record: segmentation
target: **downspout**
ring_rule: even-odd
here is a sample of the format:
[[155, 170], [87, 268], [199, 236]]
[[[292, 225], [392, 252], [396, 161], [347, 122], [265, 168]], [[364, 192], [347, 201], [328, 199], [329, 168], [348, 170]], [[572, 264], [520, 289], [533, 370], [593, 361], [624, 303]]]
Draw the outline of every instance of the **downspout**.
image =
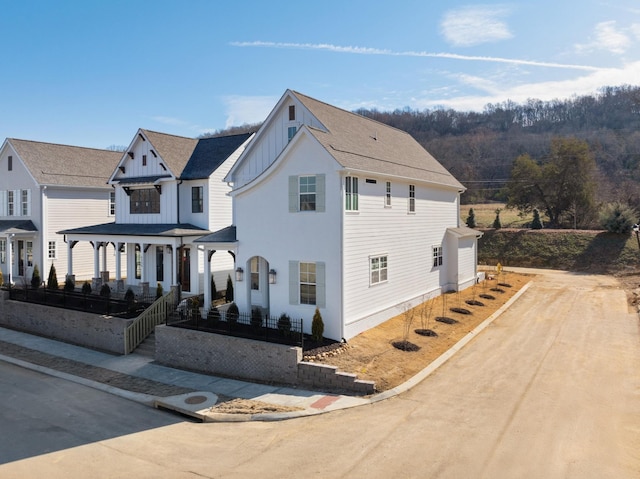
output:
[[[46, 221], [47, 215], [45, 211], [46, 204], [47, 186], [43, 184], [42, 189], [42, 193], [40, 196], [40, 222], [41, 226], [40, 239], [40, 258], [43, 270], [41, 274], [48, 274], [48, 269], [45, 264], [45, 258], [48, 262], [48, 234]], [[31, 213], [33, 210], [33, 198], [29, 198], [32, 203], [29, 207]], [[46, 246], [47, 250], [44, 250]]]
[[340, 190], [341, 194], [340, 207], [341, 214], [340, 229], [340, 266], [340, 306], [341, 310], [340, 314], [341, 318], [341, 329], [340, 336], [343, 341], [346, 342], [345, 337], [345, 296], [344, 285], [345, 281], [344, 279], [345, 275], [344, 268], [344, 244], [345, 240], [344, 233], [344, 227], [345, 215], [344, 200], [345, 202], [343, 187], [343, 177], [340, 175]]

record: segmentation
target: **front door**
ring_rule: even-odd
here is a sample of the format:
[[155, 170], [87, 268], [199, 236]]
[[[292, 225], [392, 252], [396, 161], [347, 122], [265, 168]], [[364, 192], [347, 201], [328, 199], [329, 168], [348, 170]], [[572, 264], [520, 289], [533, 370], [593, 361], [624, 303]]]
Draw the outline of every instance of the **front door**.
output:
[[255, 306], [267, 311], [269, 305], [268, 302], [269, 298], [268, 287], [268, 263], [264, 258], [255, 256], [249, 260], [250, 282], [250, 302], [252, 307]]
[[179, 281], [181, 285], [183, 291], [191, 291], [190, 284], [190, 249], [182, 246], [180, 255], [179, 276]]
[[16, 255], [18, 262], [18, 276], [23, 277], [25, 276], [24, 250], [24, 241], [22, 240], [18, 240], [17, 243], [17, 250]]

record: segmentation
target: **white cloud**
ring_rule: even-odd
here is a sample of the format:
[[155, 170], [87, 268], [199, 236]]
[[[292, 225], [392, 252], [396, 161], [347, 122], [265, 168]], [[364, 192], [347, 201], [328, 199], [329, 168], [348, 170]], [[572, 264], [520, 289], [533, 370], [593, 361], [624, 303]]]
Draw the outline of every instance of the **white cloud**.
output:
[[[617, 28], [616, 21], [599, 22], [595, 27], [592, 41], [585, 44], [576, 44], [576, 50], [581, 53], [602, 50], [608, 51], [615, 54], [623, 54], [628, 50], [632, 43], [631, 39], [624, 29]], [[638, 36], [638, 30], [640, 29], [638, 25], [634, 25], [628, 29], [631, 34]]]
[[439, 99], [424, 98], [417, 100], [416, 108], [420, 109], [425, 108], [444, 107], [464, 111], [481, 111], [486, 104], [503, 102], [508, 99], [522, 104], [529, 99], [537, 99], [545, 101], [567, 98], [595, 93], [604, 86], [635, 85], [640, 77], [640, 62], [626, 64], [623, 68], [602, 70], [566, 80], [528, 83], [511, 86], [507, 83], [494, 82], [478, 77], [466, 75], [460, 75], [456, 77], [460, 82], [484, 92], [477, 95], [469, 95]]
[[235, 95], [233, 96], [227, 96], [222, 98], [226, 111], [226, 121], [225, 128], [247, 124], [251, 124], [264, 121], [269, 113], [279, 99], [269, 96], [243, 96]]
[[441, 52], [441, 53], [418, 51], [394, 51], [386, 49], [379, 49], [366, 47], [350, 46], [341, 46], [329, 44], [289, 43], [285, 43], [258, 41], [251, 42], [232, 42], [230, 45], [238, 47], [251, 47], [317, 50], [332, 51], [338, 53], [345, 53], [365, 55], [377, 55], [433, 58], [439, 58], [466, 61], [471, 61], [512, 64], [554, 68], [583, 70], [592, 71], [597, 71], [601, 68], [585, 65], [581, 65], [527, 60], [485, 56], [472, 56]]
[[480, 6], [468, 6], [448, 11], [444, 14], [440, 26], [441, 31], [447, 42], [455, 46], [470, 46], [513, 38], [508, 26], [502, 19], [510, 13], [508, 8], [497, 6]]

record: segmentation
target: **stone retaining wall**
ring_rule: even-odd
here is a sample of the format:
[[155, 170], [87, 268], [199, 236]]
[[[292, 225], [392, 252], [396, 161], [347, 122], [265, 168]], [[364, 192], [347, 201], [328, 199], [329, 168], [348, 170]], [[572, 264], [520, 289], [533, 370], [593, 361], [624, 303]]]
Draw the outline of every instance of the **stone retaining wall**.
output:
[[350, 392], [363, 395], [374, 393], [374, 383], [370, 381], [361, 381], [353, 374], [338, 372], [336, 367], [303, 362], [301, 348], [181, 328], [162, 325], [156, 327], [156, 361], [171, 366], [194, 370], [209, 374], [217, 374], [244, 379], [264, 381], [315, 388], [331, 392]]
[[42, 305], [10, 300], [8, 291], [0, 291], [0, 325], [19, 330], [91, 348], [124, 355], [124, 331], [126, 327], [133, 320], [94, 314]]

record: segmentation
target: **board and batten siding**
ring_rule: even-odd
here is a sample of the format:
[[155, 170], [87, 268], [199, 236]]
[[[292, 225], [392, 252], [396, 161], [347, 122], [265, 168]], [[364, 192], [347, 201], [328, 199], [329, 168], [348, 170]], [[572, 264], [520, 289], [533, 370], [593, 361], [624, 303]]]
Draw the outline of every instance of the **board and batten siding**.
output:
[[[111, 189], [70, 189], [47, 187], [46, 192], [46, 230], [42, 244], [46, 268], [40, 270], [44, 280], [47, 277], [51, 263], [55, 263], [59, 283], [63, 284], [67, 267], [67, 245], [64, 240], [64, 235], [57, 234], [57, 231], [110, 222], [114, 218], [109, 216], [109, 196]], [[77, 281], [92, 279], [94, 272], [94, 255], [92, 245], [87, 241], [80, 241], [73, 249], [73, 271]], [[115, 272], [115, 259], [113, 246], [109, 245], [107, 251], [107, 261], [108, 271]], [[48, 257], [48, 241], [56, 241], [56, 259], [52, 261]], [[99, 257], [102, 262], [102, 250]]]
[[[347, 339], [402, 312], [403, 305], [409, 302], [415, 306], [423, 299], [439, 294], [446, 283], [446, 266], [433, 267], [433, 246], [443, 245], [445, 262], [450, 252], [445, 242], [446, 228], [458, 226], [458, 191], [415, 183], [415, 213], [409, 212], [409, 182], [368, 176], [358, 176], [359, 194], [359, 208], [357, 212], [344, 211], [344, 317]], [[387, 255], [387, 282], [370, 285], [370, 257]], [[385, 206], [386, 181], [391, 181], [391, 206]]]
[[[241, 311], [250, 311], [250, 257], [257, 256], [264, 258], [268, 263], [268, 267], [277, 273], [276, 284], [268, 284], [270, 313], [274, 316], [286, 313], [293, 318], [303, 318], [306, 333], [310, 333], [316, 305], [290, 304], [290, 265], [294, 262], [324, 263], [325, 281], [325, 307], [320, 307], [325, 326], [325, 336], [339, 340], [342, 336], [341, 311], [341, 299], [342, 291], [340, 265], [341, 259], [340, 243], [341, 239], [341, 223], [340, 218], [342, 205], [339, 166], [332, 157], [311, 138], [303, 134], [296, 142], [278, 165], [277, 170], [272, 172], [251, 188], [234, 197], [238, 245], [236, 264], [245, 270], [244, 281], [235, 284], [236, 301]], [[289, 212], [289, 178], [302, 175], [325, 175], [325, 212], [314, 211]]]
[[[273, 163], [288, 144], [288, 129], [295, 126], [297, 130], [303, 125], [308, 125], [315, 128], [323, 128], [314, 116], [296, 99], [290, 96], [286, 96], [280, 105], [273, 113], [273, 120], [270, 124], [270, 130], [256, 137], [250, 146], [242, 163], [234, 173], [233, 178], [234, 186], [237, 188], [246, 184], [257, 177]], [[295, 106], [295, 120], [289, 121], [289, 106]]]

